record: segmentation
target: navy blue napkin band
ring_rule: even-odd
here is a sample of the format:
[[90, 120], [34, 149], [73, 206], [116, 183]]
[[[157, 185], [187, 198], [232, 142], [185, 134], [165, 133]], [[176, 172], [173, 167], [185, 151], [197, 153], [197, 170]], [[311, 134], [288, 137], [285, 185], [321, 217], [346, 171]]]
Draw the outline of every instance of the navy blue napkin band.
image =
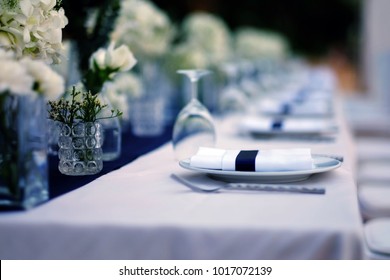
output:
[[248, 151], [240, 151], [236, 158], [235, 165], [235, 170], [238, 171], [255, 171], [255, 160], [257, 155], [259, 151], [257, 150], [250, 150]]
[[298, 104], [302, 104], [307, 98], [308, 91], [306, 90], [300, 90], [297, 94], [295, 98], [293, 100], [294, 103]]
[[272, 130], [281, 130], [283, 126], [283, 121], [281, 120], [274, 120], [272, 124]]
[[287, 115], [291, 113], [291, 105], [287, 103], [284, 103], [282, 106], [281, 110], [281, 114]]

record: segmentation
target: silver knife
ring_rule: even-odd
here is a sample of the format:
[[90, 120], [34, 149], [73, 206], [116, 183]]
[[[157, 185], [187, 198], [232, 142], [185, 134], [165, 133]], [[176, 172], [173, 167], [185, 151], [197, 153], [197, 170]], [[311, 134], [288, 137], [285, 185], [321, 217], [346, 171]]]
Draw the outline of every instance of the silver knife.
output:
[[227, 183], [226, 186], [227, 189], [248, 190], [264, 191], [275, 192], [287, 192], [300, 193], [321, 194], [325, 194], [325, 189], [321, 187], [308, 187], [296, 185], [278, 184], [267, 184], [247, 183]]

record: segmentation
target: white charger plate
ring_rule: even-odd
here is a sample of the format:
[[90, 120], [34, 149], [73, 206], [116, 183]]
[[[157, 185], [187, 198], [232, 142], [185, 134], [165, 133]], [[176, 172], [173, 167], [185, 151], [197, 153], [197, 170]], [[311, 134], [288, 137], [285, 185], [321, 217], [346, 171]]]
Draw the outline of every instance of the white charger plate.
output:
[[322, 156], [314, 156], [313, 154], [314, 165], [313, 169], [308, 170], [290, 171], [255, 172], [253, 171], [229, 171], [210, 169], [194, 167], [190, 166], [190, 159], [179, 161], [179, 165], [184, 168], [189, 170], [206, 174], [216, 179], [228, 182], [248, 182], [271, 183], [284, 183], [302, 181], [308, 179], [312, 174], [321, 173], [333, 170], [341, 166], [342, 162], [333, 158]]

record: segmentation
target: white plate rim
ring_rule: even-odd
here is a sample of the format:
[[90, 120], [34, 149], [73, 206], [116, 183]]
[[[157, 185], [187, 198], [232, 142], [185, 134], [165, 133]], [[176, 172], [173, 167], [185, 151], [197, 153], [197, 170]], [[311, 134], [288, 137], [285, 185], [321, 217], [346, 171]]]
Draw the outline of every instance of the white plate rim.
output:
[[[312, 169], [307, 170], [289, 171], [270, 171], [264, 172], [242, 171], [230, 171], [211, 169], [192, 167], [190, 165], [190, 159], [186, 159], [179, 161], [179, 165], [183, 168], [193, 171], [214, 175], [226, 176], [249, 177], [255, 178], [257, 177], [261, 178], [264, 177], [277, 176], [282, 177], [286, 176], [309, 175], [330, 171], [337, 168], [343, 164], [338, 160], [330, 157], [322, 156], [313, 156], [315, 167]], [[331, 165], [322, 166], [318, 166], [315, 164], [322, 161], [326, 161]]]

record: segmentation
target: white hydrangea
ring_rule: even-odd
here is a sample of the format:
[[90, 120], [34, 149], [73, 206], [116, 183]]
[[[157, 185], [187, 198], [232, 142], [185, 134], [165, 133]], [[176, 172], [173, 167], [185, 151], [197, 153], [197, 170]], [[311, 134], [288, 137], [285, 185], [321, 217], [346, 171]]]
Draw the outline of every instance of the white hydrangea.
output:
[[231, 38], [229, 29], [223, 20], [219, 17], [209, 13], [201, 12], [197, 12], [189, 15], [183, 22], [183, 30], [186, 41], [199, 46], [204, 51], [211, 63], [217, 64], [228, 59], [231, 54]]
[[[62, 8], [55, 10], [56, 0], [31, 0], [9, 1], [2, 0], [0, 16], [0, 46], [13, 49], [16, 53], [18, 57], [28, 55], [34, 58], [42, 59], [49, 63], [59, 63], [62, 49], [62, 29], [67, 25], [68, 21]], [[13, 2], [15, 4], [4, 4]]]
[[123, 0], [121, 3], [121, 8], [112, 33], [111, 34], [111, 39], [120, 43], [127, 45], [135, 53], [137, 57], [157, 57], [165, 54], [168, 50], [174, 34], [174, 28], [169, 18], [165, 13], [150, 2], [146, 0]]
[[28, 57], [18, 60], [13, 52], [5, 50], [0, 48], [0, 94], [8, 93], [18, 95], [29, 95], [34, 94], [43, 95], [45, 98], [54, 100], [55, 99], [64, 92], [64, 79], [42, 61], [34, 60]]
[[236, 51], [237, 55], [243, 58], [251, 59], [268, 58], [276, 59], [285, 58], [288, 54], [288, 44], [286, 39], [281, 35], [277, 33], [273, 32], [269, 32], [250, 27], [244, 27], [237, 30], [235, 38], [235, 43]]

